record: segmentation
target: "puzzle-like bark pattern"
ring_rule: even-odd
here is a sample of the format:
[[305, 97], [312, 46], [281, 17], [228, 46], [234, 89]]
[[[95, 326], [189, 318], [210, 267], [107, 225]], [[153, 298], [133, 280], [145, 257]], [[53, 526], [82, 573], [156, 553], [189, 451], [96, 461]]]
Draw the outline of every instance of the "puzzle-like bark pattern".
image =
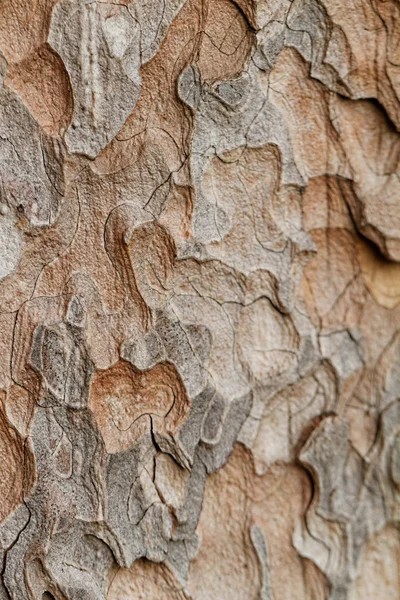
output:
[[400, 582], [400, 7], [396, 0], [109, 0], [1, 0], [0, 15], [0, 600], [346, 600], [399, 599]]

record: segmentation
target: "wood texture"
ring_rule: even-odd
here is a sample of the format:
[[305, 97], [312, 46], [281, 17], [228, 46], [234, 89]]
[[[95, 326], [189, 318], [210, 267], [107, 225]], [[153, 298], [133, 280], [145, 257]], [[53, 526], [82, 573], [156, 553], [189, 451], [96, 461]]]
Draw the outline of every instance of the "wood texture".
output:
[[91, 0], [1, 0], [0, 15], [0, 600], [399, 600], [400, 588], [400, 7], [398, 0]]

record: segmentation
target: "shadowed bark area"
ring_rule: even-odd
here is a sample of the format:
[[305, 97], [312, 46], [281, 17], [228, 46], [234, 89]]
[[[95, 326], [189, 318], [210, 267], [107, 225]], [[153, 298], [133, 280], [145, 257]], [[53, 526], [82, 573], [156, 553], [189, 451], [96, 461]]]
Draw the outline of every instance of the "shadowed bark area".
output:
[[0, 0], [0, 600], [399, 600], [400, 580], [400, 4], [395, 0], [42, 0]]

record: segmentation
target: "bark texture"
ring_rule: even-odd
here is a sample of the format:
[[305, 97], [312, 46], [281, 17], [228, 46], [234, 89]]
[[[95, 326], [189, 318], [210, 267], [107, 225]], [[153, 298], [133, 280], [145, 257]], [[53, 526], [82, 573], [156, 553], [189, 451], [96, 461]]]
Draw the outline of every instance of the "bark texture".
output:
[[52, 0], [0, 0], [0, 600], [399, 600], [400, 583], [400, 6], [398, 0]]

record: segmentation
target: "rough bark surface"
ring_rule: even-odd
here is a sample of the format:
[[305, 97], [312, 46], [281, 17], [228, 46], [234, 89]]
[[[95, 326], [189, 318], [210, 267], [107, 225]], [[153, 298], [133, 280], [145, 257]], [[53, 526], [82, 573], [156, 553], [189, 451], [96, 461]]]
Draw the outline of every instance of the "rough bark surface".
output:
[[14, 0], [0, 2], [0, 600], [377, 600], [399, 600], [400, 583], [400, 6], [396, 0]]

